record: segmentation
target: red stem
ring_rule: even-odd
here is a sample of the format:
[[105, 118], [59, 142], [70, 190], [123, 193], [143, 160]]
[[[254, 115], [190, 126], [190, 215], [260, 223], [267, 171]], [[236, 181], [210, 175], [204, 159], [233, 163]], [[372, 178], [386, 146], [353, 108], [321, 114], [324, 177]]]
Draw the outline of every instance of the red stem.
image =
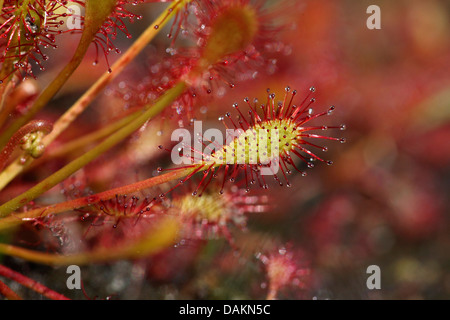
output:
[[30, 289], [35, 291], [50, 299], [55, 300], [69, 300], [68, 298], [31, 279], [4, 266], [0, 264], [0, 275], [15, 281]]
[[22, 300], [22, 298], [11, 289], [4, 283], [1, 280], [0, 282], [0, 294], [4, 296], [6, 299], [11, 300]]

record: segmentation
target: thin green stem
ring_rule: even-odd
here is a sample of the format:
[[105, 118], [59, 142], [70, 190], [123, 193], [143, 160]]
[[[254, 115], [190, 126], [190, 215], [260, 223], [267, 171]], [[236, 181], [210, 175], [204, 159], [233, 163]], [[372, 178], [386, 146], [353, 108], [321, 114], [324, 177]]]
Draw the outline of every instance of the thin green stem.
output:
[[0, 206], [0, 217], [4, 217], [36, 198], [56, 185], [117, 144], [137, 130], [149, 120], [161, 112], [185, 91], [186, 85], [182, 80], [172, 88], [166, 91], [164, 95], [160, 97], [152, 107], [147, 109], [137, 118], [107, 138], [95, 147], [81, 156], [74, 160], [33, 187], [22, 194]]
[[[108, 136], [119, 129], [138, 117], [141, 111], [136, 112], [118, 120], [105, 126], [100, 129], [68, 142], [55, 149], [50, 150], [46, 155], [50, 158], [59, 157], [63, 155], [67, 154], [83, 147], [89, 146], [89, 145], [102, 139]], [[1, 181], [1, 174], [0, 179]]]
[[[44, 138], [42, 142], [45, 148], [52, 142], [80, 115], [101, 91], [116, 77], [120, 74], [123, 70], [144, 48], [158, 33], [167, 22], [183, 8], [184, 4], [192, 0], [178, 0], [168, 7], [144, 32], [132, 45], [114, 64], [111, 69], [114, 72], [105, 72], [82, 96], [76, 101], [74, 105], [65, 112], [54, 124], [52, 132]], [[5, 171], [0, 174], [0, 190], [6, 186], [11, 181], [21, 172], [33, 162], [33, 158], [28, 158], [24, 164], [22, 160], [23, 156], [19, 156]], [[114, 130], [118, 130], [116, 126]]]

